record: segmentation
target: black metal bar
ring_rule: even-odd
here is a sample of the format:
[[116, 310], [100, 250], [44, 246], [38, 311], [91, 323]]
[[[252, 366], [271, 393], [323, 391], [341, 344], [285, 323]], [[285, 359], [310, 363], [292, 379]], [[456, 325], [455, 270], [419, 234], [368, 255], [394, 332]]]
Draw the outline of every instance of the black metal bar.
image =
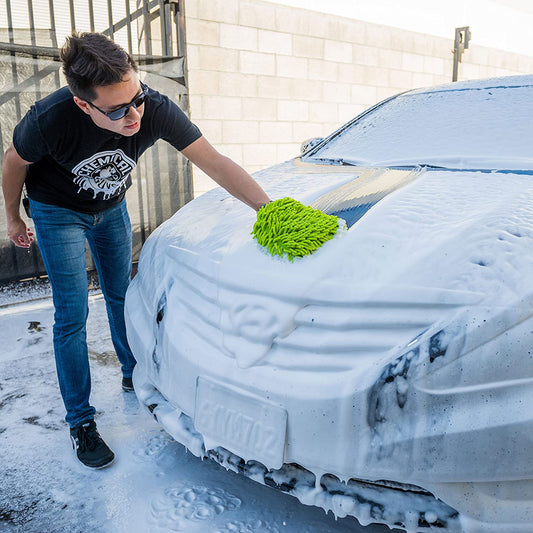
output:
[[70, 15], [71, 29], [72, 32], [76, 31], [75, 19], [75, 15], [74, 4], [73, 0], [69, 0]]
[[90, 31], [93, 32], [95, 31], [94, 9], [93, 1], [94, 0], [88, 0], [89, 13], [90, 25]]
[[28, 0], [28, 11], [29, 25], [30, 35], [31, 45], [36, 46], [35, 30], [35, 26], [33, 10], [33, 5], [32, 0]]
[[177, 55], [183, 57], [186, 49], [185, 32], [185, 8], [183, 0], [179, 0], [178, 2], [172, 2], [175, 10], [175, 21], [177, 36]]
[[108, 0], [107, 2], [108, 14], [108, 20], [110, 33], [108, 34], [110, 38], [114, 39], [113, 13], [112, 15], [112, 0]]
[[[30, 32], [30, 39], [33, 46], [36, 46], [35, 23], [34, 19], [33, 6], [32, 0], [28, 0], [28, 13]], [[38, 77], [36, 77], [36, 95], [37, 99], [41, 99], [41, 94], [39, 81], [40, 81]], [[35, 61], [33, 64], [33, 70], [34, 76], [38, 73], [39, 69], [37, 62]], [[39, 59], [35, 54], [32, 58]]]
[[169, 55], [169, 49], [168, 44], [169, 34], [167, 26], [166, 15], [166, 4], [165, 0], [159, 0], [159, 7], [158, 11], [160, 22], [161, 46], [161, 55]]
[[35, 46], [22, 44], [6, 43], [0, 43], [0, 51], [4, 51], [9, 52], [12, 54], [31, 55], [30, 56], [38, 55], [38, 57], [55, 59], [59, 60], [59, 52], [57, 47], [53, 47]]
[[[110, 36], [111, 32], [115, 33], [129, 24], [138, 18], [146, 16], [150, 16], [149, 10], [158, 5], [159, 0], [153, 0], [142, 7], [131, 13], [128, 21], [128, 17], [125, 18], [112, 25], [112, 27], [106, 29], [99, 33]], [[148, 15], [145, 14], [148, 13]]]
[[143, 28], [145, 44], [145, 55], [152, 55], [151, 36], [151, 29], [150, 10], [150, 6], [147, 2], [143, 2], [143, 8], [142, 6], [143, 16]]
[[57, 39], [56, 32], [55, 17], [54, 4], [54, 0], [49, 0], [49, 4], [50, 26], [50, 34], [53, 47], [57, 47]]
[[128, 45], [128, 51], [130, 55], [133, 53], [132, 46], [132, 41], [131, 22], [132, 22], [130, 10], [130, 4], [129, 0], [125, 0], [126, 16], [127, 39]]
[[[9, 44], [14, 45], [13, 24], [11, 6], [10, 0], [6, 0], [6, 4], [8, 23], [8, 32]], [[13, 83], [18, 84], [18, 73], [16, 67], [15, 61], [13, 61], [11, 67], [12, 73]], [[21, 112], [20, 101], [18, 98], [15, 102], [15, 109], [16, 113], [17, 121], [21, 119]]]
[[146, 228], [144, 212], [143, 198], [142, 175], [138, 166], [136, 172], [137, 190], [139, 215], [140, 219], [139, 221], [141, 229], [141, 237], [143, 243], [146, 239]]

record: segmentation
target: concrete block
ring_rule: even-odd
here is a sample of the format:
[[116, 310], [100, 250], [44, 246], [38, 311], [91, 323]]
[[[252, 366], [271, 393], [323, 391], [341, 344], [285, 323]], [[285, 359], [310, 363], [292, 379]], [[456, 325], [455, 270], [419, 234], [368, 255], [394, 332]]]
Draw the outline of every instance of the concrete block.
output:
[[222, 141], [222, 127], [223, 121], [218, 120], [200, 119], [202, 120], [194, 121], [201, 131], [203, 136], [212, 144], [220, 144]]
[[238, 70], [239, 60], [239, 52], [232, 50], [209, 46], [198, 46], [198, 66], [196, 67], [189, 66], [189, 68], [198, 68], [203, 70], [224, 71], [233, 72]]
[[299, 101], [277, 101], [277, 119], [283, 121], [290, 121], [307, 122], [309, 119], [309, 102]]
[[259, 124], [259, 142], [264, 143], [288, 143], [293, 141], [293, 126], [292, 122], [282, 121], [264, 121]]
[[276, 6], [275, 25], [275, 30], [295, 35], [311, 35], [310, 22], [311, 18], [316, 14], [314, 12], [283, 6]]
[[377, 87], [385, 87], [389, 86], [389, 69], [385, 68], [368, 66], [363, 66], [362, 69], [360, 81], [363, 84], [373, 85]]
[[338, 122], [338, 104], [334, 102], [310, 102], [309, 105], [309, 120], [313, 122]]
[[396, 88], [388, 87], [378, 87], [377, 90], [377, 101], [380, 102], [390, 97], [395, 95], [399, 92]]
[[275, 56], [272, 54], [268, 54], [243, 51], [239, 53], [239, 71], [246, 74], [267, 75], [275, 75], [276, 71], [276, 67]]
[[325, 82], [322, 84], [323, 94], [323, 98], [325, 102], [347, 103], [351, 102], [352, 95], [351, 92], [351, 85], [347, 83], [331, 82]]
[[272, 98], [242, 98], [243, 117], [247, 119], [263, 121], [264, 120], [276, 120], [277, 110], [277, 101]]
[[187, 43], [190, 45], [194, 44], [218, 46], [220, 43], [220, 24], [217, 22], [191, 18], [187, 18], [186, 26], [187, 34]]
[[348, 43], [330, 40], [325, 40], [324, 45], [324, 60], [342, 63], [351, 63], [353, 59], [353, 53], [352, 44]]
[[364, 76], [366, 72], [367, 67], [359, 65], [353, 63], [351, 64], [345, 64], [339, 65], [338, 71], [338, 75], [337, 80], [342, 83], [356, 84], [360, 83], [362, 76]]
[[239, 1], [239, 12], [238, 23], [243, 26], [247, 26], [261, 29], [276, 30], [276, 8], [274, 4], [250, 2], [244, 1]]
[[355, 44], [365, 44], [367, 39], [366, 35], [367, 27], [368, 26], [365, 22], [356, 20], [346, 19], [339, 19], [336, 28], [337, 34], [333, 36], [334, 40]]
[[391, 68], [395, 69], [400, 67], [402, 59], [402, 52], [396, 50], [384, 49], [379, 48], [378, 51], [378, 65], [381, 67]]
[[[412, 88], [419, 88], [428, 87], [432, 86], [436, 84], [435, 79], [435, 75], [423, 72], [413, 72]], [[449, 80], [451, 82], [451, 75]]]
[[329, 38], [328, 32], [328, 28], [325, 20], [327, 16], [323, 14], [317, 13], [313, 13], [314, 16], [310, 16], [308, 21], [309, 25], [309, 30], [307, 35], [313, 36], [321, 39], [325, 39]]
[[460, 65], [461, 79], [477, 79], [481, 77], [481, 66], [475, 64], [461, 63]]
[[411, 72], [424, 72], [424, 59], [423, 55], [410, 53], [411, 52], [402, 52], [401, 55], [400, 66], [403, 70], [407, 70]]
[[[348, 122], [370, 107], [365, 105], [354, 103], [349, 104], [339, 104], [338, 109], [338, 124], [340, 125], [344, 124]], [[333, 132], [337, 128], [331, 128]]]
[[411, 53], [426, 55], [444, 58], [450, 54], [453, 47], [453, 40], [441, 39], [425, 34], [410, 32], [412, 39], [412, 48]]
[[296, 82], [288, 78], [284, 78], [271, 76], [256, 76], [257, 82], [257, 95], [263, 98], [286, 99], [292, 98], [294, 94], [293, 87]]
[[320, 59], [324, 59], [324, 40], [314, 37], [297, 35], [293, 35], [292, 40], [293, 52], [295, 56]]
[[313, 80], [332, 81], [336, 81], [338, 78], [339, 67], [337, 63], [322, 60], [314, 59], [309, 59], [308, 67], [309, 69], [309, 79]]
[[416, 53], [423, 53], [424, 51], [418, 48], [413, 32], [403, 30], [396, 28], [387, 28], [390, 41], [384, 48], [389, 48], [405, 52]]
[[[218, 94], [225, 96], [254, 97], [258, 95], [258, 80], [257, 76], [249, 74], [241, 74], [237, 72], [218, 72], [219, 87]], [[216, 89], [212, 86], [212, 90]]]
[[190, 4], [197, 3], [195, 17], [204, 20], [222, 22], [233, 24], [238, 23], [240, 10], [239, 0], [194, 0], [194, 2], [187, 2], [187, 16], [189, 16]]
[[288, 33], [263, 30], [258, 30], [258, 51], [266, 53], [273, 53], [279, 55], [292, 55], [293, 50], [292, 47], [292, 36]]
[[308, 60], [304, 58], [277, 55], [276, 58], [276, 76], [302, 79], [307, 79], [308, 75]]
[[259, 129], [259, 122], [255, 120], [246, 120], [234, 121], [229, 120], [223, 121], [222, 128], [222, 143], [227, 144], [232, 144], [236, 143], [240, 144], [255, 143], [260, 142]]
[[300, 155], [300, 147], [301, 143], [296, 142], [280, 144], [276, 145], [276, 162], [282, 162], [286, 161], [291, 160]]
[[379, 48], [363, 45], [357, 45], [353, 47], [353, 55], [352, 59], [353, 63], [361, 65], [373, 66], [377, 66], [379, 63]]
[[292, 83], [292, 94], [295, 100], [314, 101], [323, 101], [324, 97], [323, 82], [319, 80], [294, 80]]
[[[395, 30], [387, 26], [368, 23], [366, 26], [366, 38], [364, 42], [367, 46], [380, 48], [401, 50], [402, 48], [394, 45], [392, 41], [392, 34]], [[401, 33], [403, 30], [396, 30]]]
[[213, 71], [202, 70], [198, 70], [189, 70], [188, 76], [189, 94], [192, 95], [206, 95], [219, 94], [220, 92], [219, 77], [221, 73]]
[[[443, 59], [426, 56], [424, 58], [424, 72], [425, 72], [437, 75], [444, 75], [445, 71], [445, 62]], [[450, 68], [449, 72], [451, 78], [452, 70], [452, 59], [450, 59], [449, 64]]]
[[203, 104], [204, 97], [192, 93], [189, 97], [189, 103], [190, 115], [191, 119], [197, 118], [201, 119], [204, 115], [204, 111]]
[[258, 31], [256, 28], [252, 28], [236, 25], [220, 24], [220, 47], [238, 50], [258, 51]]
[[203, 108], [206, 118], [226, 120], [239, 120], [243, 118], [242, 109], [242, 101], [240, 97], [217, 96], [211, 96], [209, 97], [204, 97]]
[[389, 82], [392, 87], [398, 88], [402, 90], [413, 88], [413, 73], [409, 71], [394, 69], [389, 69]]
[[360, 105], [369, 106], [374, 104], [378, 102], [377, 95], [377, 87], [370, 85], [356, 84], [351, 86], [351, 102], [355, 104]]
[[491, 61], [491, 55], [489, 49], [484, 47], [472, 45], [467, 51], [465, 51], [468, 55], [465, 59], [465, 61], [482, 65], [489, 65]]
[[[331, 132], [325, 129], [323, 123], [314, 123], [307, 121], [305, 122], [297, 122], [293, 123], [293, 135], [294, 141], [298, 143], [299, 145], [305, 141], [312, 138], [323, 137]], [[298, 146], [298, 154], [299, 152], [300, 146]]]
[[188, 20], [198, 18], [199, 8], [199, 3], [197, 2], [192, 2], [187, 5], [187, 11], [186, 15], [187, 21], [188, 23]]
[[277, 156], [277, 145], [275, 144], [257, 143], [259, 144], [246, 144], [243, 148], [243, 165], [245, 169], [252, 166], [262, 168], [267, 167], [277, 162], [276, 158]]

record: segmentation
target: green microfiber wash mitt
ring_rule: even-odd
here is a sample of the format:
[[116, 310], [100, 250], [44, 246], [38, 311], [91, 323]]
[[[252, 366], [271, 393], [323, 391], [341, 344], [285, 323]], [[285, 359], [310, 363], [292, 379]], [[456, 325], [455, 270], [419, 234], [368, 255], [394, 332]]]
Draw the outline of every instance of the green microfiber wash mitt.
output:
[[321, 211], [305, 205], [291, 198], [282, 198], [269, 203], [259, 209], [256, 222], [251, 233], [260, 245], [264, 246], [271, 255], [286, 256], [291, 262], [294, 257], [302, 257], [315, 251], [327, 241], [333, 238], [339, 228], [339, 219], [335, 216], [325, 214]]

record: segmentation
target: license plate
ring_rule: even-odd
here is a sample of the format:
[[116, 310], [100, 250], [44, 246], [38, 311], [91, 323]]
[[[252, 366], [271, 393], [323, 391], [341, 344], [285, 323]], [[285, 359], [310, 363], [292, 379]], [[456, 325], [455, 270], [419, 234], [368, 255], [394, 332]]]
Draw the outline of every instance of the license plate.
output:
[[242, 390], [223, 385], [199, 376], [197, 383], [196, 406], [194, 423], [196, 428], [203, 436], [208, 448], [221, 446], [244, 459], [259, 461], [269, 468], [280, 468], [283, 463], [286, 435], [287, 411], [278, 405], [271, 403]]

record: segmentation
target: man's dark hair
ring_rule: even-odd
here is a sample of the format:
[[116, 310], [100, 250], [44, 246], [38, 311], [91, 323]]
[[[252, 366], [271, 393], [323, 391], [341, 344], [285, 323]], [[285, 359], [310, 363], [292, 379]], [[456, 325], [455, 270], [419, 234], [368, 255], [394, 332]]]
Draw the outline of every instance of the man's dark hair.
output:
[[101, 34], [88, 32], [79, 34], [75, 33], [68, 37], [60, 52], [60, 58], [63, 64], [63, 70], [72, 93], [82, 99], [91, 102], [97, 97], [94, 87], [106, 86], [121, 82], [124, 76], [133, 69], [137, 73], [137, 65], [131, 56], [122, 48], [107, 37]]

